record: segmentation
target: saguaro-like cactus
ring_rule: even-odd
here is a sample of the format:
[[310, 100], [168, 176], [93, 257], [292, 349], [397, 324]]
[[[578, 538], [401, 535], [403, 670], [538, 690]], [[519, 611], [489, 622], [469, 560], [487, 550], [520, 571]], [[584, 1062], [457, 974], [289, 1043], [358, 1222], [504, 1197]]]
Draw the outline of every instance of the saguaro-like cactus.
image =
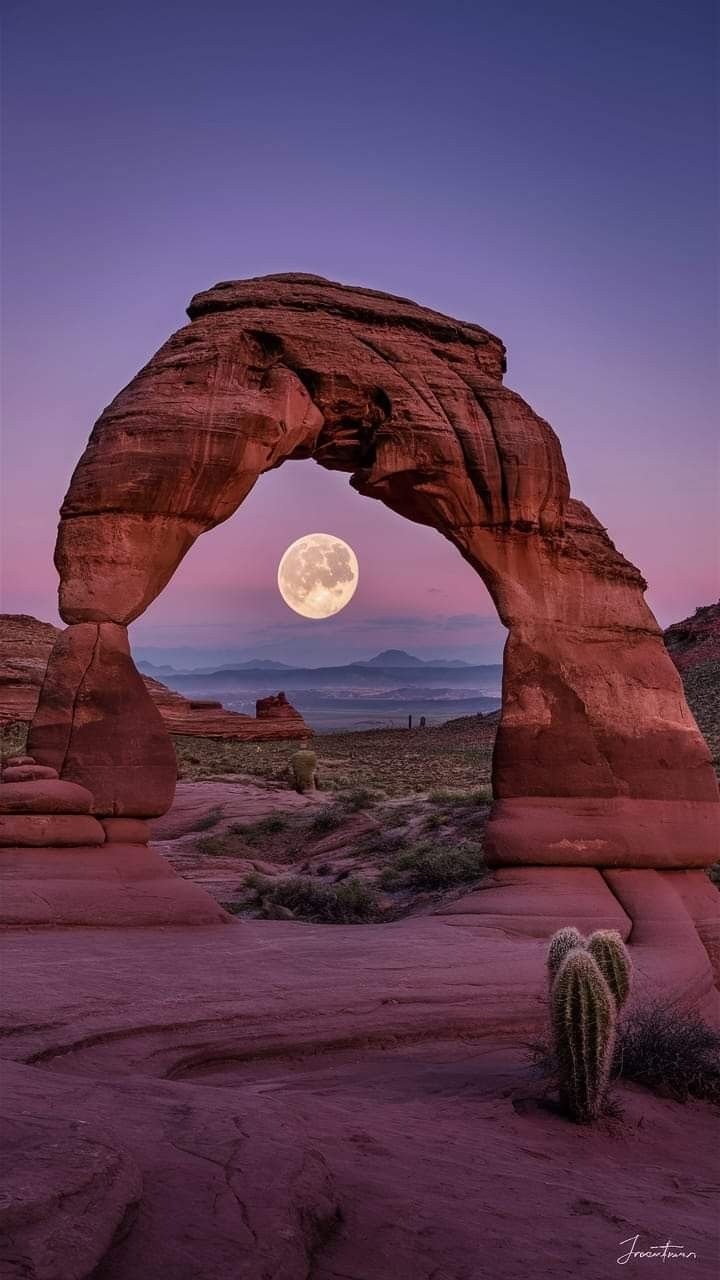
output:
[[619, 1011], [625, 1003], [629, 995], [632, 973], [632, 966], [630, 958], [620, 934], [615, 930], [598, 930], [591, 935], [586, 944], [588, 953], [592, 956], [606, 981]]
[[578, 947], [582, 948], [585, 944], [584, 939], [575, 926], [569, 926], [563, 928], [554, 934], [550, 942], [547, 957], [548, 978], [551, 986], [564, 959], [569, 952]]
[[616, 1012], [615, 1002], [608, 986], [594, 959], [587, 951], [577, 948], [567, 954], [559, 969], [551, 990], [551, 1011], [554, 1048], [558, 1067], [561, 1102], [573, 1119], [581, 1123], [591, 1122], [600, 1115], [607, 1089], [614, 1048]]

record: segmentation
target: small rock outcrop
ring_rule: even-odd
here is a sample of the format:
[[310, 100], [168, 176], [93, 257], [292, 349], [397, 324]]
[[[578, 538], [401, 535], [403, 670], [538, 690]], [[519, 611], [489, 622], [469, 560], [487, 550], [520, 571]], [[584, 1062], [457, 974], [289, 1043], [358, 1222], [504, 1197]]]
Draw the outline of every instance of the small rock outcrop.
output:
[[676, 666], [681, 673], [693, 667], [710, 662], [720, 664], [720, 601], [707, 605], [698, 607], [692, 616], [670, 625], [664, 632], [665, 644]]
[[289, 702], [284, 691], [280, 691], [277, 695], [272, 695], [256, 700], [256, 716], [258, 720], [270, 720], [292, 722], [300, 726], [304, 723], [301, 716]]
[[94, 846], [104, 844], [106, 837], [101, 824], [90, 814], [95, 800], [91, 792], [78, 784], [61, 781], [55, 768], [39, 766], [31, 757], [23, 757], [23, 764], [14, 764], [11, 759], [0, 775], [0, 847], [16, 848]]
[[697, 609], [694, 615], [668, 627], [664, 634], [665, 642], [672, 659], [681, 675], [687, 698], [698, 725], [709, 746], [716, 770], [720, 775], [720, 601]]

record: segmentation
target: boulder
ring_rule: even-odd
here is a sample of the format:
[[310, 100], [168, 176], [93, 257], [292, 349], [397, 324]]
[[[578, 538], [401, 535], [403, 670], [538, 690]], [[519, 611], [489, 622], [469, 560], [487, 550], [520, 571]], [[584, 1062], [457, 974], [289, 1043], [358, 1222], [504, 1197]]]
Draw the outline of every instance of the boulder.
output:
[[11, 767], [28, 765], [32, 765], [36, 763], [33, 757], [25, 755], [16, 755], [5, 759], [3, 763], [3, 767]]
[[2, 771], [2, 783], [18, 783], [58, 779], [58, 772], [55, 768], [33, 763], [7, 767]]
[[41, 815], [70, 814], [80, 815], [89, 813], [92, 805], [92, 795], [87, 789], [73, 783], [51, 779], [47, 781], [16, 782], [0, 784], [0, 814], [37, 814]]
[[43, 815], [22, 813], [0, 815], [0, 846], [13, 847], [52, 848], [102, 845], [105, 840], [105, 834], [99, 822], [93, 816], [61, 814]]

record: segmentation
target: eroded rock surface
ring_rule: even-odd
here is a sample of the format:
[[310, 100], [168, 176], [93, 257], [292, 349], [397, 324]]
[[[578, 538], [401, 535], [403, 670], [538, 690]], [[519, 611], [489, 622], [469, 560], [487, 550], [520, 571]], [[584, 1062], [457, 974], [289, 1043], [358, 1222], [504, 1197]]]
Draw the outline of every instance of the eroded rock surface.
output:
[[[504, 662], [503, 710], [494, 760], [494, 793], [501, 801], [551, 797], [577, 828], [585, 798], [628, 804], [624, 828], [632, 859], [642, 852], [631, 844], [638, 825], [650, 850], [658, 829], [657, 802], [683, 802], [673, 865], [696, 865], [698, 846], [706, 859], [707, 807], [719, 799], [709, 755], [685, 701], [680, 680], [663, 646], [661, 632], [643, 599], [643, 577], [617, 551], [597, 517], [571, 496], [560, 445], [551, 428], [502, 382], [506, 358], [501, 341], [479, 326], [451, 319], [405, 300], [300, 274], [223, 283], [191, 300], [189, 325], [177, 332], [106, 409], [94, 429], [64, 502], [56, 552], [62, 616], [71, 624], [131, 622], [155, 598], [197, 536], [230, 516], [262, 473], [287, 459], [311, 456], [324, 467], [351, 472], [351, 485], [412, 520], [435, 527], [456, 546], [487, 584], [509, 633]], [[529, 806], [518, 804], [504, 814], [493, 845], [499, 860], [523, 863], [535, 844]], [[581, 862], [582, 838], [545, 844], [544, 860], [571, 866]]]
[[39, 762], [56, 768], [62, 778], [85, 786], [93, 796], [93, 812], [99, 815], [144, 817], [165, 812], [173, 798], [177, 770], [174, 749], [160, 717], [131, 658], [126, 627], [111, 623], [85, 623], [67, 628], [59, 637], [49, 659], [38, 706], [28, 738], [28, 750]]

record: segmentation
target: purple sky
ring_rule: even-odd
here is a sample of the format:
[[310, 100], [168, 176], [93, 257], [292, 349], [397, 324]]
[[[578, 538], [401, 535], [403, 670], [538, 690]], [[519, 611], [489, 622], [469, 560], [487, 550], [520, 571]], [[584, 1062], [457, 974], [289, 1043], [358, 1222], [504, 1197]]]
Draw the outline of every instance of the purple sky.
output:
[[[713, 439], [717, 340], [717, 225], [712, 2], [541, 0], [382, 0], [249, 4], [219, 0], [111, 4], [8, 0], [5, 7], [4, 130], [4, 608], [56, 620], [52, 553], [57, 513], [71, 470], [100, 411], [183, 319], [189, 296], [221, 279], [297, 269], [395, 292], [490, 328], [509, 346], [508, 382], [553, 424], [562, 441], [574, 488], [650, 581], [649, 601], [664, 624], [717, 596], [717, 456]], [[307, 662], [363, 657], [392, 644], [418, 653], [496, 660], [502, 634], [483, 586], [447, 542], [349, 491], [346, 477], [297, 462], [263, 479], [232, 521], [199, 541], [162, 597], [133, 629], [135, 646], [227, 651]], [[277, 561], [290, 540], [317, 529], [344, 537], [358, 552], [362, 582], [351, 605], [328, 623], [307, 622], [286, 610], [274, 586]]]

